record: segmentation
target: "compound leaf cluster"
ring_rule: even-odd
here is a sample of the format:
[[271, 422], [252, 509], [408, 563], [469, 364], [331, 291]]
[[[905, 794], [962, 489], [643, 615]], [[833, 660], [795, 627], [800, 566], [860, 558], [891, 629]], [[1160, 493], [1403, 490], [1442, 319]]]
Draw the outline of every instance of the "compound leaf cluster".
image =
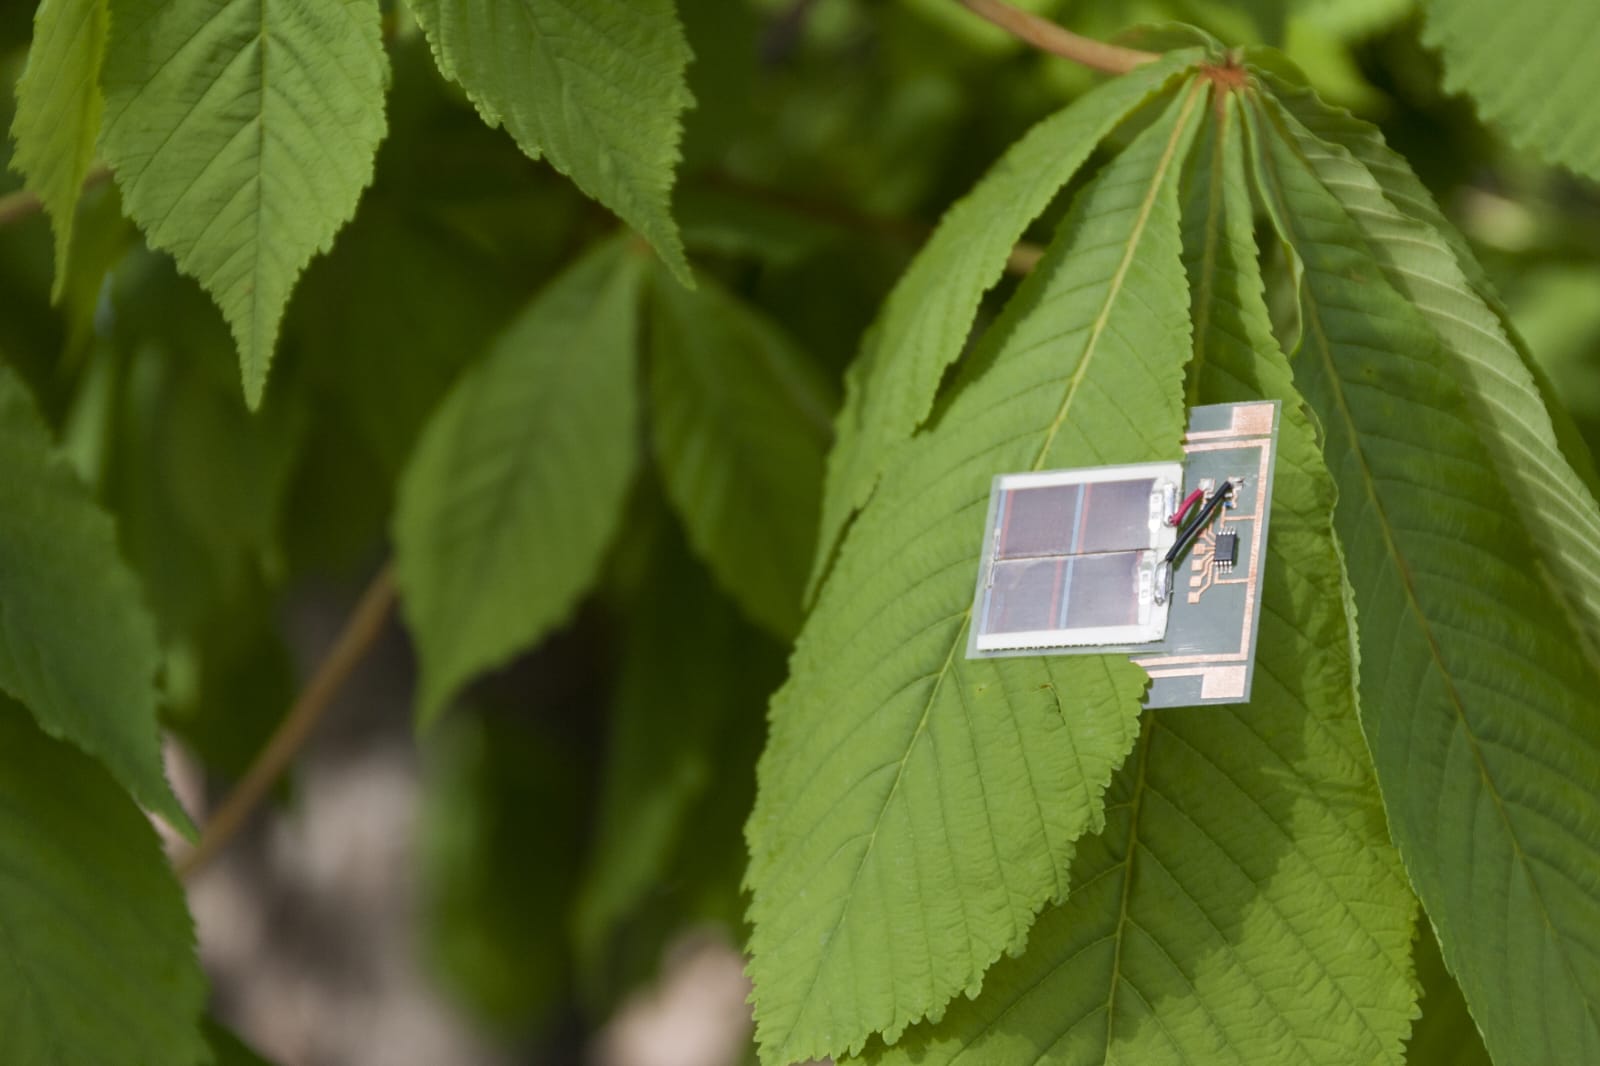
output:
[[[1040, 127], [1074, 131], [1057, 185], [1082, 163], [1075, 138], [1102, 138], [1144, 100], [1138, 135], [1078, 194], [1059, 237], [946, 383], [1000, 253], [974, 258], [981, 241], [931, 241], [905, 278], [957, 286], [919, 318], [891, 296], [850, 382], [814, 572], [821, 586], [779, 697], [749, 829], [754, 1002], [766, 1061], [861, 1054], [892, 1061], [1401, 1062], [1417, 996], [1409, 960], [1416, 892], [1496, 1062], [1582, 1061], [1599, 1054], [1600, 971], [1589, 945], [1600, 911], [1600, 749], [1595, 632], [1600, 510], [1542, 383], [1473, 258], [1411, 173], [1370, 128], [1238, 58], [1215, 53], [1178, 70], [1151, 63]], [[989, 477], [1002, 472], [1171, 456], [1188, 403], [1259, 398], [1283, 401], [1283, 452], [1260, 652], [1265, 688], [1242, 710], [1144, 712], [1119, 659], [965, 660], [964, 632]], [[945, 220], [949, 233], [1011, 175], [1008, 160]], [[1309, 983], [1285, 1000], [1285, 973]], [[1001, 726], [1021, 743], [994, 747]]]
[[[575, 805], [585, 783], [555, 749], [484, 718], [443, 735], [426, 865], [443, 967], [504, 1020], [563, 986], [566, 955], [520, 956], [521, 940], [570, 940], [578, 982], [596, 1002], [630, 958], [629, 931], [658, 917], [746, 919], [756, 1036], [768, 1066], [824, 1058], [912, 1066], [952, 1063], [1508, 1066], [1600, 1062], [1600, 478], [1463, 236], [1377, 131], [1305, 90], [1268, 52], [1226, 51], [1197, 30], [1032, 127], [945, 216], [882, 304], [836, 399], [801, 345], [741, 291], [691, 266], [671, 204], [693, 71], [674, 0], [42, 0], [15, 99], [13, 164], [53, 227], [53, 297], [68, 322], [62, 375], [92, 381], [64, 412], [35, 397], [45, 375], [0, 371], [0, 1047], [8, 1062], [255, 1062], [255, 1053], [209, 1020], [183, 899], [140, 807], [189, 832], [162, 770], [157, 708], [216, 767], [244, 766], [294, 683], [288, 654], [268, 623], [288, 497], [312, 417], [266, 388], [282, 333], [290, 378], [349, 414], [341, 442], [371, 460], [340, 488], [381, 480], [369, 527], [390, 530], [402, 610], [419, 655], [418, 720], [431, 724], [480, 678], [557, 632], [592, 594], [629, 603], [595, 840], [580, 859], [574, 820], [544, 827], [559, 864], [530, 866], [494, 799]], [[1146, 673], [1123, 654], [967, 659], [971, 594], [992, 478], [998, 473], [1178, 459], [1189, 407], [1259, 399], [1280, 404], [1280, 437], [1253, 700], [1245, 705], [1145, 712]], [[1600, 129], [1582, 64], [1600, 36], [1593, 3], [1427, 0], [1425, 38], [1487, 117], [1541, 156], [1600, 179]], [[429, 83], [510, 161], [510, 182], [553, 214], [548, 283], [527, 302], [521, 231], [469, 221], [501, 176], [465, 155], [393, 183], [461, 182], [425, 212], [403, 192], [369, 203], [291, 310], [299, 279], [355, 217], [383, 145], [435, 121], [388, 86], [406, 68], [405, 34]], [[730, 868], [744, 811], [745, 887], [664, 902], [691, 867]], [[1332, 13], [1315, 4], [1250, 3], [1237, 18], [1275, 40]], [[787, 242], [738, 227], [748, 205], [700, 228], [714, 254]], [[1001, 282], [1025, 234], [1062, 219], [1020, 284]], [[638, 233], [592, 240], [576, 187]], [[185, 716], [220, 697], [239, 751]], [[762, 46], [781, 56], [810, 5], [797, 4]], [[748, 103], [707, 95], [710, 139]], [[528, 194], [529, 158], [571, 179]], [[1337, 17], [1388, 24], [1399, 8], [1385, 1]], [[714, 2], [684, 0], [693, 25], [719, 18]], [[729, 79], [728, 56], [713, 52], [703, 85]], [[430, 316], [389, 305], [449, 304]]]
[[[63, 295], [76, 206], [97, 149], [115, 176], [127, 211], [154, 247], [172, 252], [183, 272], [196, 278], [223, 311], [237, 345], [245, 396], [253, 407], [261, 402], [290, 294], [313, 257], [329, 249], [373, 178], [374, 156], [386, 133], [385, 96], [390, 73], [378, 0], [47, 0], [36, 13], [34, 42], [18, 90], [13, 163], [52, 216], [56, 234], [56, 299]], [[684, 283], [691, 275], [669, 206], [684, 112], [692, 102], [685, 75], [691, 54], [673, 0], [558, 2], [416, 0], [409, 7], [428, 38], [441, 73], [463, 85], [489, 125], [504, 125], [528, 156], [549, 162], [643, 235]]]

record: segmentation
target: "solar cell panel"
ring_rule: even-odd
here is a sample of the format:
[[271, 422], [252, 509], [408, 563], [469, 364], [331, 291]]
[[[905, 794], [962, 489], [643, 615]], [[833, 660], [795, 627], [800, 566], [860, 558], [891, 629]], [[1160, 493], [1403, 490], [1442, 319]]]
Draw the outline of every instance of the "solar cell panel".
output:
[[985, 560], [971, 651], [984, 652], [1111, 643], [1136, 643], [1160, 639], [1166, 610], [1152, 597], [1153, 576], [1160, 552], [1172, 543], [1172, 530], [1162, 521], [1183, 475], [1181, 465], [1168, 463], [1000, 476], [991, 501], [989, 544], [993, 551]]

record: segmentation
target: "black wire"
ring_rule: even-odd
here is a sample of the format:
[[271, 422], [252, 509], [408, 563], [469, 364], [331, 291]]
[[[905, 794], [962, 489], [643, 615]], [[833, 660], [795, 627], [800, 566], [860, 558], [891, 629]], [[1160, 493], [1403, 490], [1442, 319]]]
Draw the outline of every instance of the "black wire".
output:
[[1233, 493], [1233, 485], [1231, 480], [1226, 480], [1179, 533], [1175, 542], [1163, 560], [1167, 564], [1174, 564], [1191, 545], [1209, 522], [1211, 518], [1227, 499], [1231, 498]]

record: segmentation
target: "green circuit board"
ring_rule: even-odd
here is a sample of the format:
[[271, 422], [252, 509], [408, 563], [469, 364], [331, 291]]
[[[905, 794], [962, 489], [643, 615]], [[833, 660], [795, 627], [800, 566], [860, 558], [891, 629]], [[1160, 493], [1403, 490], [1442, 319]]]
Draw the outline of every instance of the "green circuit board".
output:
[[[1248, 701], [1252, 685], [1280, 406], [1274, 402], [1193, 408], [1185, 443], [1185, 489], [1232, 480], [1235, 494], [1176, 567], [1166, 635], [1159, 643], [1127, 648], [1152, 677], [1146, 707], [1172, 707]], [[1219, 558], [1216, 550], [1220, 541], [1233, 547]]]

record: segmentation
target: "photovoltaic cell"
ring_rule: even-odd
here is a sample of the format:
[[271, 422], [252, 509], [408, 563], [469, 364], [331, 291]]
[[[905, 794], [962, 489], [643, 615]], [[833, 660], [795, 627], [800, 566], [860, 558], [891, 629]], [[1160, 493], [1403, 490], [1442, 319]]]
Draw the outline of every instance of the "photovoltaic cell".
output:
[[997, 562], [981, 626], [986, 633], [1011, 633], [1135, 625], [1138, 621], [1139, 572], [1140, 552], [1122, 552]]
[[1169, 463], [1010, 475], [995, 479], [987, 543], [991, 549], [982, 564], [971, 652], [976, 654], [1116, 642], [1132, 643], [1159, 639], [1164, 628], [1165, 606], [1153, 603], [1153, 575], [1159, 554], [1171, 542], [1172, 532], [1163, 522], [1182, 477], [1182, 467]]
[[995, 558], [1004, 559], [1043, 556], [1087, 554], [1145, 548], [1151, 544], [1150, 502], [1156, 483], [1153, 479], [1069, 484], [1002, 489], [1000, 533]]

